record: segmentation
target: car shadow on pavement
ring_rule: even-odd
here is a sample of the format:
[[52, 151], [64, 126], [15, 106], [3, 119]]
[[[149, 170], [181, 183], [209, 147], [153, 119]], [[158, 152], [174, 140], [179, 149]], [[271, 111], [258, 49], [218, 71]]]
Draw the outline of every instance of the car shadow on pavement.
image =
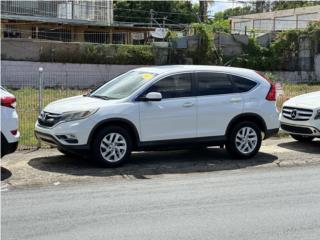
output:
[[11, 171], [3, 167], [1, 167], [1, 181], [3, 181], [11, 177], [12, 174]]
[[309, 153], [320, 154], [320, 142], [319, 140], [315, 140], [311, 142], [301, 142], [293, 140], [294, 141], [282, 143], [278, 144], [279, 147], [285, 148], [291, 150], [300, 152]]
[[74, 158], [70, 158], [63, 155], [58, 155], [46, 157], [39, 157], [31, 159], [28, 163], [33, 168], [43, 171], [53, 172], [79, 176], [98, 176], [103, 177], [120, 175], [124, 177], [129, 176], [139, 179], [148, 179], [147, 175], [168, 174], [182, 173], [203, 172], [230, 170], [266, 164], [277, 160], [277, 157], [273, 155], [259, 152], [254, 158], [245, 160], [239, 160], [231, 158], [224, 149], [214, 148], [211, 148], [200, 151], [192, 150], [149, 152], [141, 152], [133, 153], [130, 161], [123, 166], [116, 168], [100, 168], [95, 162], [88, 159]]

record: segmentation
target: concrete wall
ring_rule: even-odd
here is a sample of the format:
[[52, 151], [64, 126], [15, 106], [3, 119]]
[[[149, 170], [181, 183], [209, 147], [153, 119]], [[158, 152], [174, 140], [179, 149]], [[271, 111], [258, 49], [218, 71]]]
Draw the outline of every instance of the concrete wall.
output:
[[320, 78], [315, 75], [317, 74], [313, 71], [296, 71], [292, 72], [284, 71], [275, 71], [271, 73], [274, 75], [276, 81], [280, 81], [292, 83], [297, 83], [302, 82], [306, 83], [311, 82], [319, 82], [320, 84]]
[[279, 31], [291, 29], [301, 29], [306, 28], [309, 22], [314, 21], [320, 21], [320, 5], [315, 6], [305, 7], [285, 10], [245, 15], [230, 17], [232, 32], [237, 33], [244, 34], [246, 30], [248, 32], [253, 29], [258, 33], [261, 32]]
[[139, 65], [113, 65], [91, 64], [73, 64], [51, 63], [32, 62], [22, 61], [1, 61], [1, 84], [4, 86], [8, 86], [16, 88], [27, 87], [38, 87], [39, 81], [39, 67], [43, 67], [43, 78], [45, 87], [54, 87], [65, 88], [63, 87], [85, 89], [94, 87], [108, 81], [117, 76], [128, 71], [143, 66]]
[[[74, 88], [83, 89], [92, 88], [110, 80], [118, 75], [135, 68], [142, 67], [138, 65], [118, 65], [72, 64], [49, 63], [18, 61], [2, 61], [1, 66], [1, 80], [3, 86], [18, 88], [25, 87], [38, 87], [39, 81], [39, 67], [43, 67], [43, 78], [45, 87]], [[276, 79], [280, 81], [293, 82], [295, 83], [300, 82], [309, 82], [320, 81], [320, 69], [318, 66], [317, 72], [309, 72], [305, 71], [301, 72], [272, 72]], [[320, 54], [317, 58], [320, 67]]]
[[317, 54], [314, 59], [314, 66], [316, 78], [319, 82], [320, 80], [320, 54]]

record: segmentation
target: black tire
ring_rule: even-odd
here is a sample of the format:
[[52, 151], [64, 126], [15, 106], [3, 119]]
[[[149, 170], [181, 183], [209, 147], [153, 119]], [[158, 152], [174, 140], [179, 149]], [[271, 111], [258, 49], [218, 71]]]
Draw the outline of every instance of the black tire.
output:
[[[226, 145], [226, 150], [233, 156], [238, 158], [245, 159], [251, 158], [257, 154], [261, 146], [262, 141], [261, 130], [255, 123], [247, 121], [243, 122], [241, 122], [235, 125], [231, 130], [228, 137]], [[254, 131], [256, 135], [257, 138], [255, 147], [250, 151], [246, 153], [239, 150], [236, 144], [236, 137], [239, 131], [245, 127], [248, 127]]]
[[[94, 139], [92, 143], [92, 153], [95, 159], [101, 166], [106, 167], [116, 167], [121, 165], [129, 159], [131, 154], [132, 148], [132, 139], [127, 130], [124, 128], [117, 126], [111, 126], [101, 129], [94, 137]], [[118, 134], [122, 136], [124, 141], [126, 145], [126, 149], [123, 153], [125, 154], [120, 158], [119, 156], [119, 160], [115, 161], [109, 161], [105, 158], [103, 156], [101, 151], [105, 149], [108, 150], [104, 147], [101, 148], [102, 140], [110, 134], [112, 134], [113, 133]], [[115, 151], [117, 158], [120, 153], [115, 149], [111, 151]], [[111, 148], [111, 144], [107, 146]], [[118, 148], [115, 145], [114, 148]]]
[[291, 137], [296, 140], [302, 142], [309, 142], [314, 141], [312, 140], [316, 137], [308, 136], [299, 135], [291, 134]]

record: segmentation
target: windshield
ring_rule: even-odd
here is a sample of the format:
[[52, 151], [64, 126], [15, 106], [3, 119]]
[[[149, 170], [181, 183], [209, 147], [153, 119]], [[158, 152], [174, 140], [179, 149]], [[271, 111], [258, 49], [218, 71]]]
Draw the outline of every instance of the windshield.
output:
[[98, 97], [106, 99], [119, 99], [124, 98], [129, 96], [135, 91], [145, 84], [151, 80], [155, 78], [156, 74], [154, 73], [143, 72], [135, 71], [131, 71], [129, 72], [124, 74], [103, 85], [88, 96], [94, 97]]

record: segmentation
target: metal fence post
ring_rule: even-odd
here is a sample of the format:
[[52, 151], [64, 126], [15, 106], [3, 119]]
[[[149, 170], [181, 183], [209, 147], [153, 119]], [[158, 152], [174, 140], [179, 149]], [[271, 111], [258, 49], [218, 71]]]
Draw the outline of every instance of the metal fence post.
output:
[[38, 104], [39, 116], [42, 110], [42, 98], [43, 84], [43, 80], [42, 76], [43, 72], [43, 68], [41, 67], [39, 67], [39, 85], [38, 100]]
[[[39, 115], [41, 114], [42, 110], [42, 105], [43, 89], [43, 67], [39, 67], [38, 72], [39, 70], [39, 83], [38, 87], [39, 85], [38, 94], [38, 111]], [[38, 139], [37, 148], [40, 148], [41, 147], [41, 143]]]

